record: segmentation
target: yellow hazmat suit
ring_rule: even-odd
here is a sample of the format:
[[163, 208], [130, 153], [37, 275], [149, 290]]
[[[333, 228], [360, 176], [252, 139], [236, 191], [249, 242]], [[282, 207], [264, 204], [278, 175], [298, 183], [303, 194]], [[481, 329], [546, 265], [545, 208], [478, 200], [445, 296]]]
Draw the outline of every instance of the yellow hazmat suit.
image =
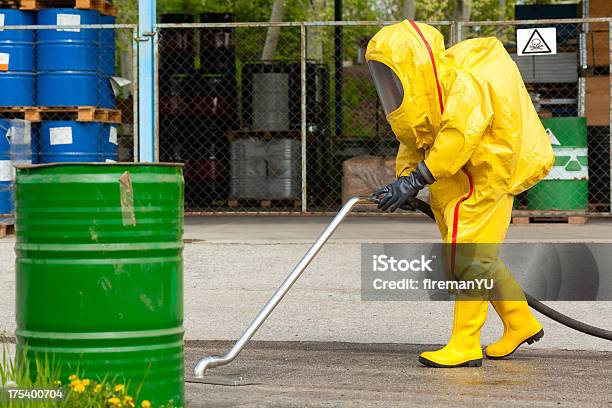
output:
[[[510, 222], [514, 195], [528, 189], [546, 176], [553, 165], [554, 157], [549, 139], [533, 106], [518, 69], [500, 42], [494, 38], [482, 38], [463, 41], [445, 51], [443, 36], [433, 27], [407, 20], [381, 29], [373, 38], [367, 48], [366, 59], [384, 64], [398, 77], [403, 89], [403, 99], [399, 107], [386, 116], [400, 144], [396, 162], [397, 176], [405, 176], [414, 170], [419, 162], [423, 161], [436, 181], [430, 187], [430, 201], [443, 241], [452, 245], [451, 268], [455, 273], [456, 244], [497, 244], [503, 241]], [[468, 301], [460, 295], [456, 301], [453, 334], [448, 345], [439, 351], [423, 353], [419, 358], [424, 364], [438, 367], [479, 366], [482, 358], [479, 334], [487, 314], [487, 301], [480, 298]], [[524, 300], [495, 300], [494, 305], [504, 323], [505, 330], [502, 339], [487, 349], [487, 355], [493, 358], [502, 358], [510, 354], [523, 342], [538, 340], [543, 333]], [[496, 254], [492, 254], [491, 262], [496, 262]]]

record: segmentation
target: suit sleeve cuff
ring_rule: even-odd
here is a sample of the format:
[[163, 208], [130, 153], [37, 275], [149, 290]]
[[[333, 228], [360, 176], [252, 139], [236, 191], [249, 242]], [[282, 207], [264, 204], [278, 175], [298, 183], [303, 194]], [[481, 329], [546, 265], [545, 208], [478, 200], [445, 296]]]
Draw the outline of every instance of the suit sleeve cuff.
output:
[[430, 171], [428, 167], [424, 161], [420, 161], [422, 162], [419, 162], [416, 169], [427, 184], [431, 184], [435, 182], [436, 180], [435, 178]]

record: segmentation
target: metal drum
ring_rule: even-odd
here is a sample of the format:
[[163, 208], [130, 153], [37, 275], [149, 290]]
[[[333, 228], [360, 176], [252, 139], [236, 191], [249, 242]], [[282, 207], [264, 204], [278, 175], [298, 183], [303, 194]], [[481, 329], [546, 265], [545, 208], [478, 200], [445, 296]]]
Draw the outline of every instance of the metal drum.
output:
[[284, 138], [265, 140], [252, 137], [235, 139], [231, 143], [231, 197], [247, 199], [271, 199], [282, 200], [299, 198], [301, 193], [301, 153], [299, 140]]
[[10, 147], [9, 134], [11, 126], [9, 121], [0, 119], [0, 214], [9, 214], [13, 212], [12, 166], [10, 156]]
[[102, 152], [103, 140], [103, 133], [102, 124], [95, 122], [55, 121], [43, 121], [40, 126], [39, 153], [39, 163], [76, 162], [99, 162], [104, 160]]
[[[163, 35], [159, 36], [159, 66], [160, 72], [167, 74], [179, 74], [193, 71], [195, 67], [195, 33], [193, 28], [166, 28], [162, 30]], [[179, 24], [190, 23], [194, 23], [194, 16], [190, 14], [162, 14], [160, 18], [161, 23]]]
[[[236, 57], [235, 48], [235, 28], [217, 27], [215, 28], [205, 28], [198, 30], [200, 35], [200, 61], [202, 71], [211, 74], [234, 74], [236, 65], [235, 61]], [[235, 15], [231, 13], [209, 13], [200, 14], [200, 23], [231, 23], [235, 21]]]
[[40, 106], [97, 106], [97, 76], [96, 72], [79, 71], [48, 71], [46, 72], [39, 72], [37, 84], [38, 102]]
[[[38, 34], [37, 61], [39, 71], [61, 71], [66, 70], [89, 71], [96, 71], [98, 62], [97, 55], [97, 46], [100, 29], [66, 29], [58, 28], [39, 30]], [[38, 11], [38, 16], [37, 20], [39, 25], [64, 25], [68, 26], [92, 24], [99, 24], [100, 20], [99, 12], [92, 10], [64, 9], [43, 9]]]
[[0, 214], [11, 214], [14, 208], [13, 193], [13, 178], [14, 174], [13, 169], [13, 165], [28, 165], [32, 163], [33, 153], [33, 146], [31, 132], [31, 122], [19, 119], [0, 119]]
[[155, 406], [184, 406], [183, 319], [183, 179], [181, 165], [159, 164], [89, 164], [42, 165], [18, 168], [16, 179], [16, 332], [18, 353], [25, 352], [32, 373], [37, 372], [33, 356], [59, 363], [63, 382], [78, 369], [83, 378], [100, 379], [105, 377], [129, 384], [131, 396], [142, 385], [136, 406], [145, 398]]
[[103, 158], [105, 162], [116, 162], [117, 160], [118, 137], [117, 130], [117, 126], [113, 124], [101, 124], [103, 135], [102, 146]]
[[[100, 72], [107, 76], [115, 76], [115, 29], [101, 29], [99, 32], [99, 68]], [[116, 19], [114, 16], [100, 15], [99, 20], [100, 24], [115, 24]]]
[[555, 162], [549, 174], [536, 185], [527, 191], [527, 209], [535, 210], [587, 211], [589, 202], [588, 187], [589, 183], [587, 129], [587, 119], [583, 117], [561, 117], [557, 118], [543, 118], [542, 123], [549, 135], [555, 156]]
[[[42, 106], [98, 106], [97, 83], [99, 29], [87, 29], [59, 28], [55, 29], [39, 30], [37, 47], [38, 79], [38, 104]], [[99, 23], [100, 17], [98, 11], [88, 10], [66, 9], [43, 9], [38, 12], [38, 25], [64, 25], [69, 26]]]
[[[116, 104], [115, 97], [112, 88], [111, 82], [111, 77], [115, 76], [115, 29], [101, 29], [99, 36], [98, 65], [98, 79], [99, 83], [98, 90], [98, 106], [105, 108], [115, 108]], [[100, 15], [100, 24], [115, 24], [115, 16]]]
[[32, 72], [0, 72], [0, 88], [3, 92], [0, 92], [0, 106], [34, 106], [36, 100], [35, 96], [36, 82], [36, 75]]
[[[35, 106], [35, 34], [33, 30], [6, 30], [0, 30], [0, 90], [0, 106]], [[0, 26], [35, 25], [34, 13], [25, 11], [8, 9], [2, 9], [0, 13]]]

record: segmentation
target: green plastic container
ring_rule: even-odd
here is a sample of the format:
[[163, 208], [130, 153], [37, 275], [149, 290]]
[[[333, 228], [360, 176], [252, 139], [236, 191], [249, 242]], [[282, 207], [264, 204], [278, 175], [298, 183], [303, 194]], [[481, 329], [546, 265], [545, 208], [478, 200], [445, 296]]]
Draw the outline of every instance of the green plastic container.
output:
[[527, 209], [535, 210], [587, 211], [588, 207], [588, 165], [587, 132], [586, 118], [581, 117], [542, 118], [542, 123], [549, 134], [555, 155], [555, 162], [553, 168], [547, 177], [527, 192]]
[[155, 406], [173, 401], [174, 406], [183, 406], [184, 396], [183, 337], [183, 268], [182, 249], [184, 184], [181, 165], [162, 165], [74, 163], [23, 167], [17, 170], [15, 189], [16, 203], [16, 310], [18, 350], [26, 350], [31, 369], [35, 370], [33, 357], [53, 359], [61, 365], [62, 381], [79, 370], [83, 378], [96, 379], [117, 377], [117, 381], [129, 383], [131, 395], [135, 397], [136, 389], [142, 383], [139, 400], [150, 400]]

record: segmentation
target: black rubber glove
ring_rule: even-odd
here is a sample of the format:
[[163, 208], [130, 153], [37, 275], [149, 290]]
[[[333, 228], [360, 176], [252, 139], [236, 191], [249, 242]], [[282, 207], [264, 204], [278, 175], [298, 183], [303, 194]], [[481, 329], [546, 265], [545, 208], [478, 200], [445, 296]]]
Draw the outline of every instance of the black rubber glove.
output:
[[421, 189], [435, 181], [433, 177], [423, 162], [420, 162], [415, 171], [411, 172], [408, 176], [403, 176], [394, 182], [376, 191], [373, 195], [377, 196], [384, 195], [380, 200], [378, 204], [378, 208], [384, 211], [394, 212], [400, 207], [406, 204], [409, 199], [415, 197]]

